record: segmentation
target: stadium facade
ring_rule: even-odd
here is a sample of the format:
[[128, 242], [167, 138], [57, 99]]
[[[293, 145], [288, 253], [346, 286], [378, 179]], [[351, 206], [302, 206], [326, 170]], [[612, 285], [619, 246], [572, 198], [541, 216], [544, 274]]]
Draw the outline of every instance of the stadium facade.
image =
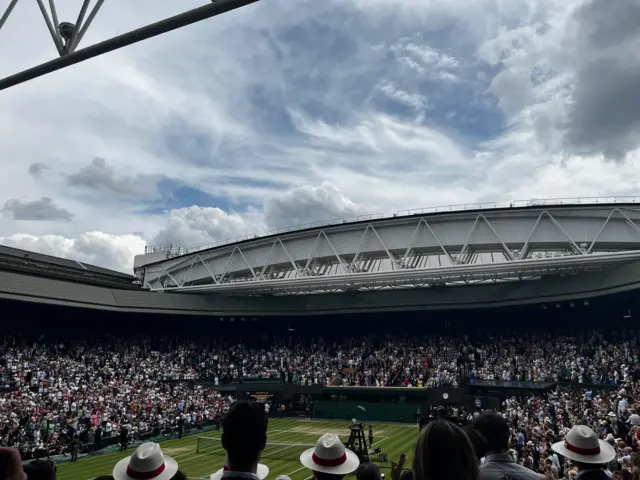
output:
[[451, 319], [459, 310], [492, 309], [528, 305], [548, 312], [567, 309], [575, 312], [617, 297], [616, 305], [630, 308], [640, 283], [640, 209], [629, 199], [520, 202], [502, 206], [493, 204], [399, 212], [391, 217], [369, 216], [350, 222], [342, 220], [256, 236], [201, 249], [185, 250], [174, 247], [151, 247], [135, 260], [135, 277], [70, 261], [9, 249], [0, 250], [0, 297], [7, 300], [143, 314], [202, 315], [241, 322], [260, 317], [299, 317], [320, 315], [371, 314], [397, 312], [447, 311]]

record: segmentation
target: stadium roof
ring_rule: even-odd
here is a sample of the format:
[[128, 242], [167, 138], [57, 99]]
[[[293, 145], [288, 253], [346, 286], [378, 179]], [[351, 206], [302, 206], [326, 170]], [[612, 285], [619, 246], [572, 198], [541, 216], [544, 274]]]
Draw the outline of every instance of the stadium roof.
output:
[[0, 244], [0, 256], [6, 256], [58, 265], [64, 267], [78, 270], [83, 272], [87, 271], [127, 279], [133, 279], [133, 276], [120, 272], [77, 261], [38, 253], [6, 246]]

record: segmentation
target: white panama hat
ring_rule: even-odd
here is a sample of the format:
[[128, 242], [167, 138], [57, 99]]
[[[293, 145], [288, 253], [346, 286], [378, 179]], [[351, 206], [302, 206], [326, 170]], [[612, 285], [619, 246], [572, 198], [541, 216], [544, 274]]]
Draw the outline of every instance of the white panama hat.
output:
[[169, 480], [175, 475], [178, 470], [178, 463], [172, 458], [164, 455], [158, 443], [148, 442], [140, 445], [132, 455], [121, 460], [115, 465], [112, 474], [115, 480]]
[[574, 425], [565, 437], [564, 441], [558, 442], [552, 445], [552, 449], [560, 455], [576, 462], [588, 464], [601, 464], [608, 463], [616, 457], [615, 449], [611, 445], [604, 441], [599, 439], [591, 428], [581, 425]]
[[347, 450], [338, 436], [334, 434], [329, 433], [320, 437], [315, 447], [307, 450], [301, 454], [300, 461], [303, 466], [313, 471], [339, 475], [345, 475], [353, 472], [359, 467], [360, 462], [357, 456], [354, 452]]
[[[214, 473], [210, 476], [210, 480], [220, 480], [224, 472], [229, 470], [229, 461], [228, 456], [225, 459], [225, 463], [223, 468]], [[269, 467], [263, 464], [257, 464], [257, 470], [256, 475], [261, 479], [259, 480], [264, 480], [268, 476], [269, 472]]]

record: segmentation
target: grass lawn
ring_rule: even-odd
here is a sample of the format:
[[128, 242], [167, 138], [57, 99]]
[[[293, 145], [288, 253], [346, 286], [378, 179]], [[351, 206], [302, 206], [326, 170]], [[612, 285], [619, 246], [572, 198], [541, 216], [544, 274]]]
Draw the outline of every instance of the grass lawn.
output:
[[[349, 435], [349, 422], [293, 419], [270, 419], [268, 435], [268, 441], [293, 445], [268, 445], [264, 452], [261, 462], [270, 467], [269, 480], [281, 474], [289, 475], [294, 480], [305, 480], [311, 477], [311, 472], [300, 465], [298, 456], [307, 448], [295, 444], [314, 444], [323, 433], [336, 433], [346, 442]], [[206, 479], [224, 465], [225, 452], [216, 440], [201, 443], [201, 453], [196, 452], [197, 436], [193, 435], [179, 440], [172, 440], [161, 443], [164, 452], [175, 459], [183, 471], [192, 479]], [[379, 448], [388, 454], [389, 461], [380, 465], [389, 469], [392, 461], [396, 461], [402, 452], [407, 453], [407, 462], [405, 468], [410, 468], [413, 455], [413, 450], [418, 434], [418, 430], [415, 424], [383, 424], [373, 423], [374, 437], [374, 448]], [[63, 463], [58, 465], [58, 480], [89, 480], [101, 475], [110, 474], [118, 460], [131, 454], [132, 449], [125, 453], [110, 453], [82, 459], [75, 463]], [[219, 439], [220, 432], [215, 431], [206, 433], [207, 437]], [[384, 470], [388, 479], [389, 471]]]

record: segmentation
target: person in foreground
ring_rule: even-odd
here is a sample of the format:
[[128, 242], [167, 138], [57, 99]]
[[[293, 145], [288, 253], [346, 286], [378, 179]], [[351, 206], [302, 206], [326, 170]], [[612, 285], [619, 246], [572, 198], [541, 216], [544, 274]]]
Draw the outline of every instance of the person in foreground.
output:
[[161, 447], [156, 443], [148, 442], [142, 444], [134, 451], [133, 455], [126, 457], [118, 462], [115, 466], [112, 473], [114, 480], [181, 480], [187, 478], [178, 468], [178, 463], [172, 458], [163, 454]]
[[12, 448], [0, 447], [0, 476], [7, 480], [26, 480], [27, 478], [23, 470], [20, 454], [16, 449]]
[[479, 468], [480, 480], [551, 480], [546, 476], [536, 472], [516, 463], [511, 455], [507, 453], [509, 447], [510, 431], [509, 427], [505, 419], [497, 413], [491, 412], [484, 412], [475, 419], [471, 427], [478, 431], [485, 438], [486, 442], [487, 454], [485, 458], [485, 463]]
[[416, 444], [413, 465], [413, 480], [478, 480], [478, 464], [472, 444], [467, 435], [460, 427], [446, 420], [436, 420], [428, 424], [421, 432]]
[[610, 444], [605, 441], [599, 439], [593, 430], [586, 426], [580, 425], [574, 425], [566, 435], [564, 441], [558, 442], [552, 445], [552, 450], [569, 460], [578, 472], [575, 480], [610, 480], [609, 476], [602, 467], [616, 458], [616, 451]]
[[341, 480], [346, 475], [354, 472], [358, 469], [360, 462], [357, 455], [350, 450], [347, 450], [337, 434], [328, 433], [320, 437], [315, 447], [307, 450], [301, 454], [300, 461], [302, 465], [312, 471], [316, 480]]
[[222, 420], [222, 428], [223, 432], [221, 438], [222, 444], [227, 453], [227, 457], [224, 468], [210, 476], [211, 480], [229, 479], [248, 480], [264, 480], [268, 474], [269, 470], [266, 466], [258, 463], [262, 452], [266, 446], [268, 421], [262, 406], [255, 402], [242, 401], [234, 404]]

